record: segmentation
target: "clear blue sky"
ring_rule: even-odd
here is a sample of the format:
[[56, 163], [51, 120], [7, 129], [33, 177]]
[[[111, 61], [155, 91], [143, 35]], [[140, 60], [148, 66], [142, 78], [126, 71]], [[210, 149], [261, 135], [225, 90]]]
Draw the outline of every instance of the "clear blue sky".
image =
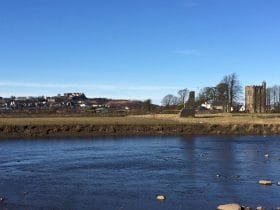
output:
[[235, 72], [239, 75], [243, 85], [252, 84], [259, 84], [262, 80], [266, 80], [268, 85], [279, 84], [280, 68], [280, 0], [119, 0], [0, 0], [0, 96], [21, 95], [54, 95], [58, 93], [78, 91], [84, 92], [91, 97], [101, 97], [136, 99], [143, 99], [150, 98], [157, 104], [165, 94], [171, 93], [176, 94], [177, 90], [185, 87], [196, 90], [205, 86], [212, 86], [218, 83], [224, 75]]

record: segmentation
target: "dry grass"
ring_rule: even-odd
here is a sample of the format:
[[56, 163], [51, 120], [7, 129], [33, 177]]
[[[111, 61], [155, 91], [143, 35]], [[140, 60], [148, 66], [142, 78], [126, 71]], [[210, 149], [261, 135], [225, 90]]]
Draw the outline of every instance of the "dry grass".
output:
[[240, 114], [203, 114], [198, 115], [194, 118], [180, 118], [176, 115], [172, 114], [162, 114], [158, 115], [141, 115], [137, 116], [115, 117], [42, 117], [38, 118], [34, 117], [30, 118], [15, 118], [17, 117], [9, 118], [0, 118], [0, 125], [59, 125], [82, 124], [88, 124], [105, 125], [109, 124], [132, 125], [145, 125], [168, 124], [183, 124], [196, 123], [219, 124], [280, 124], [280, 115], [274, 114], [262, 114], [258, 115]]
[[149, 125], [156, 124], [162, 124], [160, 123], [169, 124], [174, 124], [175, 121], [170, 117], [164, 122], [160, 119], [156, 117], [146, 117], [132, 116], [128, 116], [126, 117], [45, 117], [35, 118], [37, 117], [29, 118], [0, 118], [0, 125], [61, 125], [84, 124], [93, 124], [100, 125], [115, 124], [130, 125], [137, 124], [135, 125], [145, 124]]
[[214, 124], [280, 124], [280, 115], [278, 114], [238, 114], [222, 113], [220, 114], [197, 114], [195, 118], [181, 118], [177, 116], [179, 115], [169, 115], [171, 114], [163, 115], [159, 115], [151, 116], [149, 115], [139, 116], [139, 118], [151, 119], [152, 118], [156, 119], [164, 123], [167, 121], [173, 121], [173, 123], [180, 124], [184, 124], [193, 123], [197, 124], [201, 123]]

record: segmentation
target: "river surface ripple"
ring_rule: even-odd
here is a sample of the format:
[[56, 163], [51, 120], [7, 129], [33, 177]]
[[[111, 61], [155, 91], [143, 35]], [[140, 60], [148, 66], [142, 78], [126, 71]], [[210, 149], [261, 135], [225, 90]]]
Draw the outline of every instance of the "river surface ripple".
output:
[[[280, 186], [274, 185], [265, 187], [257, 184], [260, 179], [266, 179], [277, 183], [280, 179], [280, 137], [212, 137], [132, 137], [79, 139], [35, 140], [0, 140], [0, 197], [5, 196], [5, 201], [0, 203], [0, 209], [58, 209], [131, 210], [153, 209], [157, 210], [206, 209], [215, 209], [219, 204], [234, 202], [254, 207], [260, 205], [270, 208], [280, 206]], [[154, 198], [159, 194], [163, 194], [168, 198], [161, 203]], [[266, 158], [265, 154], [270, 154]]]

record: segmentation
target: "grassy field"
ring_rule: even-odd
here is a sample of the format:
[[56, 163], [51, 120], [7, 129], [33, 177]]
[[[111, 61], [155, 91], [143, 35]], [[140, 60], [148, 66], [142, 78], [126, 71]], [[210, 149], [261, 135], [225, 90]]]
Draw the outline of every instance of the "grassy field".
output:
[[179, 118], [178, 115], [170, 114], [159, 114], [157, 115], [134, 115], [123, 117], [15, 117], [9, 118], [11, 117], [0, 118], [0, 125], [61, 125], [84, 124], [107, 125], [107, 124], [134, 125], [142, 125], [173, 124], [183, 124], [196, 123], [219, 124], [280, 124], [280, 114], [260, 114], [256, 115], [244, 114], [199, 114], [194, 118]]

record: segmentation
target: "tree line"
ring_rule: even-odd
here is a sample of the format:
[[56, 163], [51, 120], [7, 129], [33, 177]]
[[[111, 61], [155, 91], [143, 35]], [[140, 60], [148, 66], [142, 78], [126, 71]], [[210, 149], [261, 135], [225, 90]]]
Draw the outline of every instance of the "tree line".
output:
[[182, 105], [187, 101], [189, 92], [188, 88], [184, 88], [186, 89], [182, 89], [177, 92], [177, 96], [172, 94], [167, 94], [169, 95], [164, 96], [161, 102], [163, 106], [180, 105]]
[[280, 86], [278, 85], [274, 85], [274, 86], [267, 88], [266, 93], [266, 99], [267, 109], [273, 112], [280, 112]]
[[[212, 105], [223, 106], [225, 111], [230, 112], [232, 108], [240, 106], [240, 100], [242, 92], [242, 88], [241, 83], [236, 74], [232, 73], [223, 77], [221, 81], [215, 86], [211, 87], [205, 87], [201, 89], [196, 99], [197, 105], [201, 105], [203, 103], [208, 103]], [[187, 101], [189, 92], [188, 88], [186, 88], [178, 91], [177, 95], [169, 94], [163, 97], [162, 102], [162, 106], [168, 106], [175, 105], [180, 107]], [[279, 98], [280, 100], [280, 95]]]

